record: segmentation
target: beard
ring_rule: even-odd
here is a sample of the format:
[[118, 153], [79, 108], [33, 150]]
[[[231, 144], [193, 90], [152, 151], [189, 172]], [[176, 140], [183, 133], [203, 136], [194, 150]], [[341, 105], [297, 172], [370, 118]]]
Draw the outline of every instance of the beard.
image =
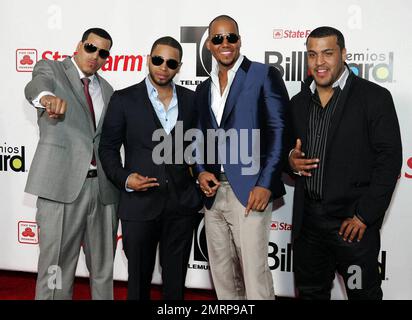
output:
[[154, 74], [150, 69], [149, 72], [150, 78], [156, 85], [160, 86], [165, 87], [170, 85], [173, 79], [173, 77], [170, 77], [164, 80], [160, 80], [156, 79], [155, 75]]

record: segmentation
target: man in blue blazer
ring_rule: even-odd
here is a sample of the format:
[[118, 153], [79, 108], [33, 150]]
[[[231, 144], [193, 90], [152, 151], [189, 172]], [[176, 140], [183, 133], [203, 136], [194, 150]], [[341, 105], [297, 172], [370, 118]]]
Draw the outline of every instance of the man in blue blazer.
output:
[[210, 78], [197, 87], [195, 99], [198, 115], [198, 127], [203, 133], [203, 137], [210, 137], [215, 131], [217, 140], [216, 148], [210, 148], [210, 138], [203, 159], [199, 156], [196, 168], [200, 186], [206, 197], [205, 225], [209, 259], [214, 285], [219, 299], [274, 299], [273, 282], [267, 259], [271, 216], [272, 210], [271, 200], [283, 195], [285, 190], [280, 178], [282, 164], [284, 121], [285, 109], [289, 101], [287, 92], [279, 71], [266, 65], [250, 61], [240, 54], [241, 41], [237, 22], [229, 16], [224, 15], [214, 18], [209, 26], [209, 36], [206, 44], [216, 61]]

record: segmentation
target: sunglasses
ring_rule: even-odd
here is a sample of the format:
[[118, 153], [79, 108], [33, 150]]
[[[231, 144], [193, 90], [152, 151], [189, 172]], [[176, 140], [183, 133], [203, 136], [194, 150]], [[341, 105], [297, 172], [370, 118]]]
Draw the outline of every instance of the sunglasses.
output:
[[85, 43], [84, 46], [85, 51], [88, 53], [93, 53], [97, 51], [98, 50], [99, 57], [103, 59], [107, 59], [110, 55], [110, 53], [109, 51], [104, 49], [100, 49], [92, 44], [90, 43]]
[[238, 42], [239, 38], [239, 37], [237, 34], [233, 33], [229, 33], [227, 34], [217, 34], [212, 37], [210, 41], [215, 45], [219, 45], [223, 43], [225, 37], [228, 42], [229, 43], [234, 44]]
[[158, 66], [160, 66], [166, 61], [166, 64], [169, 69], [173, 70], [177, 69], [180, 64], [179, 62], [174, 59], [171, 59], [165, 60], [162, 56], [151, 56], [151, 60], [153, 65]]

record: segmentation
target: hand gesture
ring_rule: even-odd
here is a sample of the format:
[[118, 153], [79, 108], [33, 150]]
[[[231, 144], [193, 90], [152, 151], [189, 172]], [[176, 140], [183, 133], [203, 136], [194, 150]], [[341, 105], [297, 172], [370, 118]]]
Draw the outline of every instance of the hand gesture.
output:
[[136, 191], [146, 191], [150, 188], [151, 188], [155, 187], [160, 185], [157, 182], [157, 178], [153, 178], [145, 177], [137, 173], [133, 173], [128, 177], [127, 184], [127, 188], [132, 189]]
[[216, 193], [220, 185], [220, 182], [216, 179], [215, 175], [209, 172], [205, 171], [204, 171], [199, 174], [198, 179], [201, 190], [203, 191], [206, 197], [213, 197]]
[[350, 244], [357, 236], [357, 242], [358, 242], [362, 239], [364, 234], [367, 227], [356, 215], [352, 218], [348, 218], [344, 220], [339, 231], [339, 235], [341, 235], [342, 236], [344, 241], [348, 241]]
[[307, 159], [306, 160], [305, 155], [301, 150], [301, 148], [302, 144], [300, 139], [297, 139], [295, 147], [289, 156], [289, 161], [290, 167], [295, 171], [293, 172], [301, 176], [311, 176], [311, 173], [308, 171], [311, 169], [317, 168], [320, 160], [316, 158], [314, 159]]
[[67, 109], [67, 105], [66, 101], [58, 97], [57, 97], [50, 95], [44, 95], [40, 100], [40, 104], [46, 108], [46, 112], [47, 112], [50, 118], [56, 119], [64, 115]]
[[256, 211], [261, 211], [261, 212], [265, 210], [268, 204], [271, 195], [271, 191], [263, 187], [257, 186], [256, 185], [250, 193], [249, 192], [249, 197], [247, 205], [245, 212], [246, 216], [250, 213], [251, 210]]

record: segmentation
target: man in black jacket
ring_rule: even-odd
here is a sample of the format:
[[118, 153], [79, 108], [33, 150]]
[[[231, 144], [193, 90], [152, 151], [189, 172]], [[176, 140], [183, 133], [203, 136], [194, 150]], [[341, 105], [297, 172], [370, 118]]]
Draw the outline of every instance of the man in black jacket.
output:
[[293, 132], [291, 142], [294, 147], [289, 155], [289, 165], [296, 175], [293, 212], [293, 241], [295, 278], [299, 297], [305, 299], [330, 299], [330, 293], [336, 269], [345, 281], [346, 291], [349, 299], [382, 299], [382, 294], [378, 258], [380, 247], [380, 229], [395, 187], [402, 163], [402, 150], [399, 126], [391, 94], [380, 86], [355, 76], [345, 63], [346, 53], [344, 38], [340, 31], [330, 27], [321, 27], [312, 31], [307, 40], [308, 66], [311, 75], [302, 86], [302, 90], [292, 100], [291, 114]]
[[[150, 287], [155, 261], [157, 244], [159, 244], [160, 264], [162, 268], [163, 299], [183, 299], [185, 278], [192, 241], [196, 215], [201, 207], [201, 199], [195, 182], [190, 173], [189, 165], [182, 161], [175, 161], [185, 145], [179, 143], [175, 145], [175, 136], [192, 128], [195, 120], [195, 115], [192, 109], [193, 91], [174, 84], [173, 79], [180, 69], [182, 56], [182, 46], [172, 37], [164, 37], [155, 41], [148, 59], [149, 75], [140, 83], [115, 92], [110, 102], [103, 128], [99, 151], [103, 167], [110, 180], [122, 190], [118, 214], [122, 224], [123, 246], [128, 262], [128, 299], [150, 300]], [[157, 152], [159, 142], [155, 140], [162, 135], [165, 139], [163, 152]], [[123, 144], [125, 153], [125, 162], [122, 166], [120, 150]], [[183, 137], [176, 137], [183, 142]]]

